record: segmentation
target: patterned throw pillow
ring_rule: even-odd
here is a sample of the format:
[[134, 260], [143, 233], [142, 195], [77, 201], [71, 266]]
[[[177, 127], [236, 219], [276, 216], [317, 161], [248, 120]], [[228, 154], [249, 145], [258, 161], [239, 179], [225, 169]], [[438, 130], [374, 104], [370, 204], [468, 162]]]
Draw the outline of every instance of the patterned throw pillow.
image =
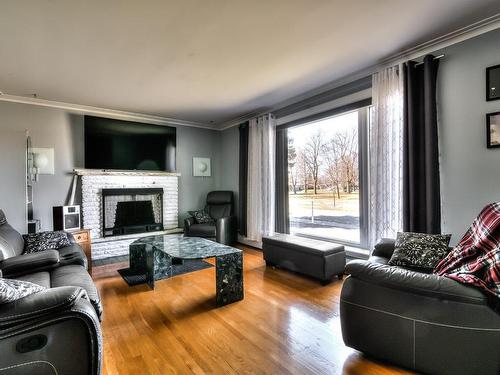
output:
[[200, 210], [196, 211], [188, 211], [188, 212], [195, 220], [195, 221], [197, 224], [214, 223], [214, 221], [208, 214], [205, 210]]
[[0, 278], [0, 304], [9, 303], [15, 301], [19, 299], [45, 290], [44, 287], [30, 282], [12, 279], [6, 279]]
[[399, 232], [397, 235], [394, 252], [389, 261], [389, 265], [399, 266], [418, 269], [432, 271], [439, 261], [448, 255], [449, 250], [448, 246], [452, 235], [429, 234], [406, 232]]
[[71, 245], [67, 235], [64, 231], [49, 231], [45, 232], [33, 233], [23, 235], [24, 243], [24, 254], [26, 254], [48, 250], [52, 249], [56, 250]]

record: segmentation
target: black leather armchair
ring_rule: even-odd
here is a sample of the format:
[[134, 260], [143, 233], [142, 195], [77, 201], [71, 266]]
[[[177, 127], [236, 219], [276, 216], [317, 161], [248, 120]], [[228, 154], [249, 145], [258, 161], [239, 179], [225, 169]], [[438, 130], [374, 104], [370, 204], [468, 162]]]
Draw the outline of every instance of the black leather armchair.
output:
[[346, 345], [379, 359], [391, 362], [418, 372], [433, 374], [476, 374], [487, 375], [500, 374], [500, 314], [492, 309], [487, 296], [478, 289], [466, 286], [448, 278], [387, 265], [394, 250], [395, 240], [386, 239], [377, 244], [372, 255], [368, 261], [355, 260], [348, 263], [345, 272], [350, 275], [346, 278], [341, 292], [340, 311], [343, 338]]
[[68, 286], [51, 289], [25, 297], [13, 302], [0, 305], [0, 369], [0, 373], [12, 375], [31, 374], [49, 375], [58, 374], [86, 375], [91, 374], [100, 374], [102, 351], [102, 339], [99, 320], [93, 307], [89, 301], [87, 294], [82, 288]]
[[232, 215], [234, 210], [233, 193], [230, 191], [215, 191], [208, 193], [206, 201], [206, 210], [212, 219], [214, 219], [214, 224], [197, 224], [192, 216], [184, 220], [184, 235], [188, 237], [199, 237], [213, 239], [220, 243], [227, 245], [231, 245], [236, 242], [237, 224], [236, 217]]

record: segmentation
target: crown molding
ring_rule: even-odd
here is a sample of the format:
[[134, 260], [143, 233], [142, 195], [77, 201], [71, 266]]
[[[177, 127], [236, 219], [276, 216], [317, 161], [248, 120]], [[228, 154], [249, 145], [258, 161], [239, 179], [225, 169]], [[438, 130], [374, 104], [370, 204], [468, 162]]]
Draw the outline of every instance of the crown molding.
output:
[[171, 118], [145, 114], [103, 108], [76, 104], [47, 100], [39, 98], [26, 97], [6, 94], [0, 92], [0, 101], [25, 104], [59, 109], [73, 112], [86, 114], [106, 116], [118, 119], [150, 123], [160, 125], [172, 125], [194, 127], [215, 130], [219, 130], [214, 125]]
[[497, 14], [472, 24], [456, 30], [442, 36], [430, 40], [392, 55], [380, 61], [378, 67], [384, 67], [388, 65], [393, 65], [411, 59], [417, 58], [422, 56], [475, 37], [488, 32], [500, 28], [500, 13]]
[[274, 111], [310, 98], [349, 83], [373, 74], [377, 71], [392, 65], [396, 65], [405, 61], [418, 58], [422, 56], [475, 37], [480, 35], [500, 28], [500, 12], [494, 15], [467, 26], [399, 52], [382, 59], [375, 64], [309, 91], [279, 103], [265, 111], [257, 111], [246, 114], [222, 123], [218, 124], [219, 130], [225, 130], [241, 123], [249, 120], [254, 117], [262, 115], [268, 112]]
[[107, 116], [125, 120], [146, 122], [161, 125], [174, 125], [201, 128], [222, 131], [238, 125], [255, 117], [274, 111], [310, 98], [372, 74], [380, 69], [403, 62], [410, 59], [414, 59], [483, 34], [500, 28], [500, 12], [492, 16], [444, 35], [391, 55], [382, 59], [375, 64], [309, 91], [281, 102], [269, 108], [260, 108], [220, 123], [212, 124], [138, 113], [103, 108], [22, 96], [18, 96], [0, 92], [0, 101], [27, 104], [60, 109], [80, 113]]

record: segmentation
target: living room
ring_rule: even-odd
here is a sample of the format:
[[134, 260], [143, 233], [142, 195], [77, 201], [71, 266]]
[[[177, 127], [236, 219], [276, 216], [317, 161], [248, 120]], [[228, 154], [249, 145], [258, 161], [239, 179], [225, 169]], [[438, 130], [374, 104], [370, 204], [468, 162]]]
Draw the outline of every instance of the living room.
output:
[[44, 0], [0, 3], [0, 153], [0, 312], [0, 374], [272, 373], [317, 374], [500, 374], [500, 215], [498, 166], [500, 161], [500, 4], [492, 0], [397, 1], [263, 2], [69, 2]]

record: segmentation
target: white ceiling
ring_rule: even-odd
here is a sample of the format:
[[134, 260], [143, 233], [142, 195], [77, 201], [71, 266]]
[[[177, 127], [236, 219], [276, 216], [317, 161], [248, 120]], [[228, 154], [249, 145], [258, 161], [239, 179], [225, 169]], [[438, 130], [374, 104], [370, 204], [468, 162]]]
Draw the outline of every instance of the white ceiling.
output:
[[34, 0], [30, 1], [2, 0], [0, 4], [0, 91], [13, 95], [36, 95], [44, 99], [176, 118], [207, 123], [220, 123], [258, 109], [265, 108], [372, 65], [392, 54], [500, 12], [500, 0], [490, 0], [209, 0], [152, 1], [124, 0]]

